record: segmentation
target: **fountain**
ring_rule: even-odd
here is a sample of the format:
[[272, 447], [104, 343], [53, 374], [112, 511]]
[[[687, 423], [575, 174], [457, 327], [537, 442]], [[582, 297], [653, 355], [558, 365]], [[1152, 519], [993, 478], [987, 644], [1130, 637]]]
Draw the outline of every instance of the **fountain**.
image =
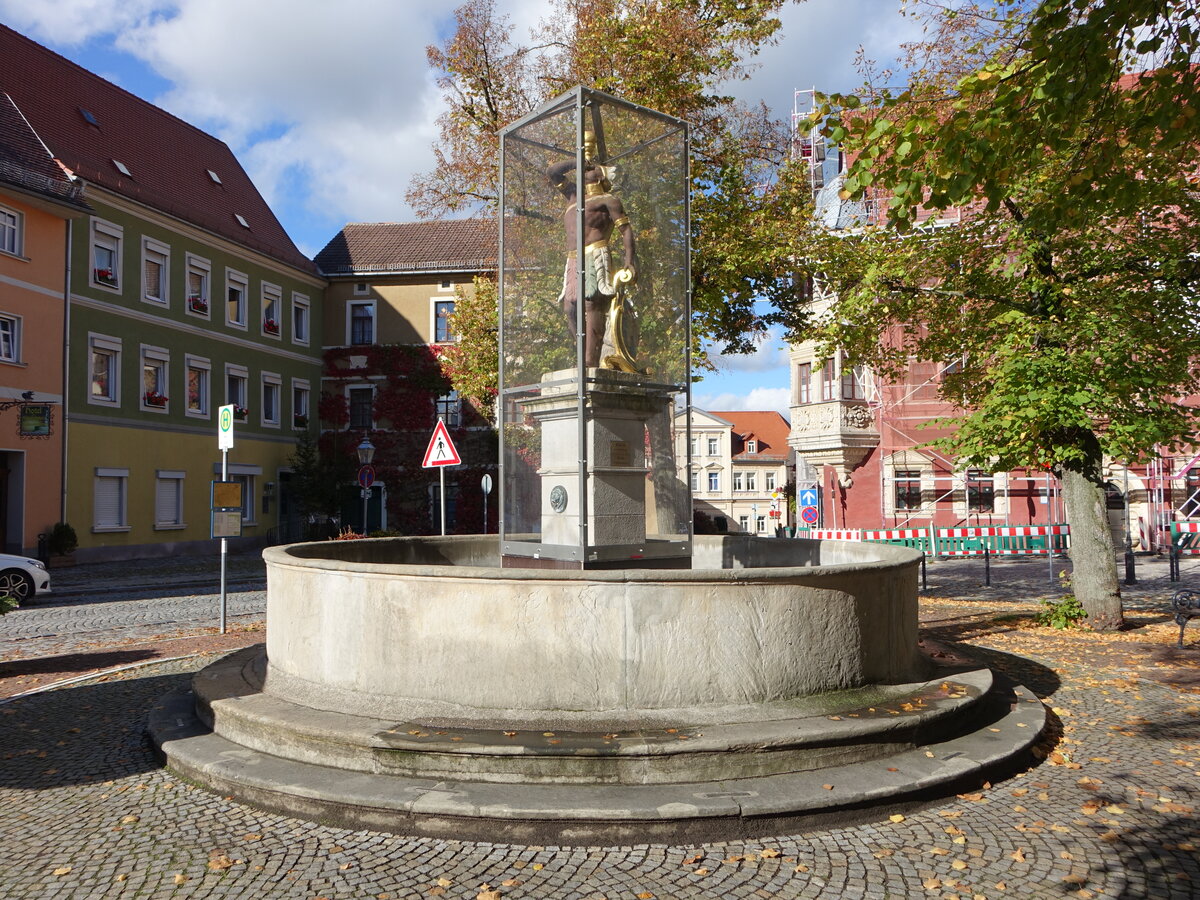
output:
[[672, 433], [672, 410], [689, 397], [687, 128], [679, 121], [580, 87], [509, 127], [502, 137], [501, 324], [501, 535], [304, 543], [267, 549], [268, 617], [267, 644], [235, 653], [197, 673], [190, 690], [165, 698], [151, 716], [151, 733], [172, 769], [221, 793], [291, 815], [398, 832], [570, 843], [740, 835], [883, 812], [951, 789], [1019, 759], [1043, 730], [1043, 709], [1035, 697], [967, 660], [920, 653], [917, 634], [917, 551], [883, 545], [691, 533], [690, 496], [675, 455], [691, 441]]

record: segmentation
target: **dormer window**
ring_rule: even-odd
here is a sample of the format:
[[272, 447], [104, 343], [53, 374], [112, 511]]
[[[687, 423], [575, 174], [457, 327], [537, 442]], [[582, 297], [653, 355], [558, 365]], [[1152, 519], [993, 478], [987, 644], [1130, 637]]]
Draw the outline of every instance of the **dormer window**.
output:
[[755, 454], [758, 452], [757, 447], [757, 441], [752, 439], [746, 442], [746, 452], [750, 454]]

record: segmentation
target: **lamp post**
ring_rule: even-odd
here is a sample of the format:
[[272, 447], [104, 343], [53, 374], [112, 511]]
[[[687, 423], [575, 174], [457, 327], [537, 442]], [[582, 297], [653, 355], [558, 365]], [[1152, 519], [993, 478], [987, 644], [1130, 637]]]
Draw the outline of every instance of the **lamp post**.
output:
[[368, 503], [372, 495], [371, 485], [374, 480], [374, 472], [371, 466], [376, 449], [367, 436], [364, 436], [363, 441], [357, 446], [356, 451], [360, 467], [358, 474], [358, 478], [361, 488], [361, 495], [363, 502], [363, 535], [368, 534]]

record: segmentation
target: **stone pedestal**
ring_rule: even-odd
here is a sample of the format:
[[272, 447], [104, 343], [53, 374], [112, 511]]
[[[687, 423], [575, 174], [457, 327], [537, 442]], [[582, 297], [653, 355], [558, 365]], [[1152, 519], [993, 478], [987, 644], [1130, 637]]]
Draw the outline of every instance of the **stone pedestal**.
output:
[[[589, 381], [583, 405], [584, 447], [580, 447], [580, 407], [574, 369], [549, 373], [541, 379], [547, 384], [539, 396], [523, 401], [523, 412], [536, 420], [540, 428], [541, 466], [537, 472], [541, 483], [541, 539], [544, 544], [590, 547], [643, 544], [647, 536], [647, 470], [645, 452], [646, 422], [672, 400], [667, 386], [646, 386], [644, 376], [603, 369], [586, 369]], [[581, 533], [580, 471], [586, 459], [586, 535]]]

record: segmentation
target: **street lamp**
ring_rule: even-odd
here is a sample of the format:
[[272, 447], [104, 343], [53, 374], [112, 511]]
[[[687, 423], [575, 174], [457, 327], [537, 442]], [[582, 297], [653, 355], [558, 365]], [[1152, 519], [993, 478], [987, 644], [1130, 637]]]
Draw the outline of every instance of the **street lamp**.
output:
[[370, 467], [374, 457], [376, 449], [367, 436], [364, 436], [363, 441], [357, 446], [356, 451], [360, 466], [358, 477], [361, 488], [361, 495], [363, 502], [363, 535], [368, 534], [368, 504], [372, 494], [371, 485], [374, 479]]

